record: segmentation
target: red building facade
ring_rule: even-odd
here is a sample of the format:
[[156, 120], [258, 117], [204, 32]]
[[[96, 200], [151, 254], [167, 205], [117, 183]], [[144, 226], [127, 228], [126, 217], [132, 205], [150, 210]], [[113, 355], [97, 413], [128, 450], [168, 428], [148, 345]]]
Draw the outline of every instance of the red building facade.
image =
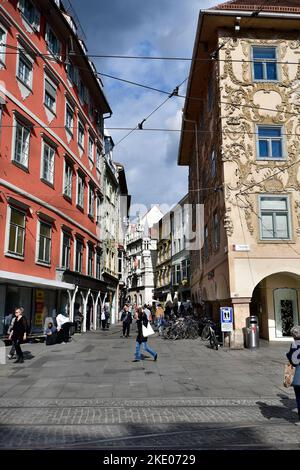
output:
[[33, 331], [41, 329], [45, 316], [50, 316], [67, 307], [73, 319], [78, 308], [84, 316], [84, 330], [96, 325], [96, 313], [106, 286], [101, 280], [101, 229], [98, 216], [102, 198], [101, 179], [101, 160], [103, 156], [103, 130], [105, 117], [110, 117], [111, 110], [103, 92], [101, 82], [92, 63], [88, 60], [84, 43], [79, 38], [76, 25], [59, 0], [10, 0], [0, 3], [0, 104], [1, 108], [0, 169], [0, 321], [17, 306], [22, 304]]

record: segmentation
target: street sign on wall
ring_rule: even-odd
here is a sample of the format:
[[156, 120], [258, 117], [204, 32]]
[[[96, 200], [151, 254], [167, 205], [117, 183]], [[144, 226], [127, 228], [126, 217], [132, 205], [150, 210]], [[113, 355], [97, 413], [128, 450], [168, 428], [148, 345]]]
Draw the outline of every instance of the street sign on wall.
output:
[[221, 324], [221, 331], [224, 332], [229, 332], [233, 331], [233, 308], [231, 307], [222, 307], [220, 308]]

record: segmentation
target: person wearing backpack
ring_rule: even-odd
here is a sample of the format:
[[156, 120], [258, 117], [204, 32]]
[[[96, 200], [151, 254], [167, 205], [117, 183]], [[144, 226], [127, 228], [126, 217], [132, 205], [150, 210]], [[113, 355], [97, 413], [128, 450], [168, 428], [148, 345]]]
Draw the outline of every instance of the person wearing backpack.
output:
[[16, 317], [14, 322], [13, 327], [9, 336], [9, 339], [11, 339], [15, 347], [16, 352], [17, 356], [17, 360], [13, 363], [23, 363], [24, 361], [23, 353], [21, 347], [21, 343], [26, 340], [27, 336], [27, 329], [28, 331], [27, 321], [25, 316], [23, 316], [24, 309], [21, 307], [15, 308], [15, 317]]

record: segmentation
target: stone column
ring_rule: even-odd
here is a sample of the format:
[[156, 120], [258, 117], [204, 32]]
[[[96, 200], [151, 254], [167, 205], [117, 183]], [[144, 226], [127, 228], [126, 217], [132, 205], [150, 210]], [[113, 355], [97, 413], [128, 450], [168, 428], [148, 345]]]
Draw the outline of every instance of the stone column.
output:
[[233, 311], [234, 325], [234, 330], [231, 334], [231, 348], [236, 349], [244, 349], [244, 332], [243, 330], [246, 326], [246, 318], [250, 316], [250, 304], [251, 298], [232, 298]]

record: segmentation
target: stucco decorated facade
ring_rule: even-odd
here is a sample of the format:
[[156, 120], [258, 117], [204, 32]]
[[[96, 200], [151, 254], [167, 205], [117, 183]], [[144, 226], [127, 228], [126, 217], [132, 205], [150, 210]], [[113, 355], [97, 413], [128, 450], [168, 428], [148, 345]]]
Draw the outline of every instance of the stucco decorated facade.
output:
[[234, 330], [231, 344], [238, 347], [243, 344], [243, 329], [250, 313], [259, 316], [261, 336], [271, 340], [288, 340], [292, 324], [299, 324], [300, 252], [300, 143], [299, 136], [300, 86], [299, 40], [300, 10], [299, 2], [287, 1], [269, 2], [266, 9], [249, 0], [225, 3], [200, 14], [187, 95], [194, 98], [187, 99], [184, 111], [179, 157], [179, 164], [187, 164], [190, 168], [190, 203], [204, 206], [203, 246], [199, 256], [199, 251], [191, 251], [192, 295], [195, 304], [217, 317], [220, 306], [234, 306]]

